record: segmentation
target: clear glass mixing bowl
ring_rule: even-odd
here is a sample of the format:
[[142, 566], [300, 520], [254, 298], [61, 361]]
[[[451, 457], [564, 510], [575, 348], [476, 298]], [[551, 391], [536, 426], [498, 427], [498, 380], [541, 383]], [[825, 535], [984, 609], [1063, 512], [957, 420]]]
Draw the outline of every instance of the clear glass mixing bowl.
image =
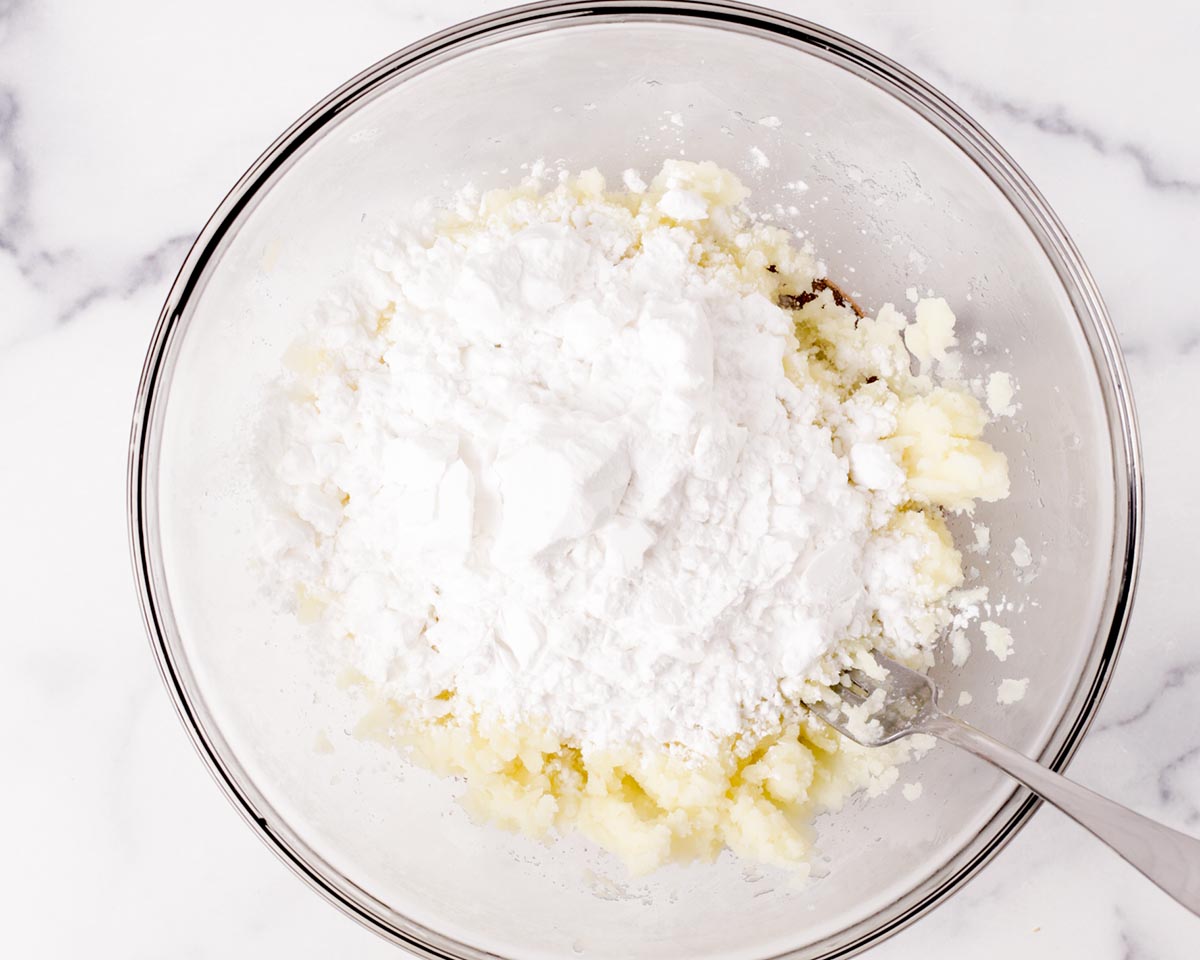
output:
[[[318, 299], [347, 275], [357, 246], [419, 200], [443, 197], [468, 180], [482, 186], [511, 183], [534, 157], [616, 176], [629, 165], [651, 172], [664, 157], [708, 158], [738, 171], [753, 189], [755, 205], [808, 232], [839, 281], [870, 309], [931, 286], [958, 308], [964, 344], [986, 333], [983, 356], [967, 352], [968, 372], [1008, 369], [1019, 384], [1017, 416], [992, 437], [1011, 459], [1012, 496], [978, 512], [991, 529], [991, 553], [967, 555], [994, 598], [1006, 598], [1018, 652], [1005, 663], [979, 652], [963, 667], [936, 670], [951, 705], [960, 689], [975, 693], [963, 716], [1057, 769], [1065, 765], [1092, 717], [1113, 666], [1133, 592], [1140, 526], [1138, 447], [1126, 376], [1102, 301], [1074, 246], [1035, 189], [995, 143], [945, 98], [906, 70], [854, 42], [796, 18], [728, 3], [546, 3], [502, 12], [435, 35], [377, 64], [329, 96], [274, 143], [221, 204], [190, 252], [166, 303], [145, 364], [132, 437], [129, 492], [134, 559], [147, 623], [167, 683], [206, 763], [247, 820], [292, 868], [346, 913], [422, 957], [803, 958], [846, 956], [890, 934], [947, 896], [999, 850], [1035, 807], [1007, 778], [945, 747], [904, 773], [925, 785], [919, 803], [895, 792], [820, 820], [821, 879], [802, 889], [727, 857], [711, 866], [672, 867], [633, 883], [611, 859], [572, 837], [548, 847], [471, 822], [451, 800], [456, 788], [344, 734], [356, 716], [295, 624], [265, 603], [250, 567], [257, 510], [249, 466], [263, 384], [278, 372], [282, 349]], [[993, 694], [1000, 677], [1032, 677], [1025, 701], [1002, 709]], [[1028, 542], [1036, 563], [1022, 571], [1008, 558], [1016, 535]], [[751, 162], [752, 146], [766, 153], [770, 167]]]

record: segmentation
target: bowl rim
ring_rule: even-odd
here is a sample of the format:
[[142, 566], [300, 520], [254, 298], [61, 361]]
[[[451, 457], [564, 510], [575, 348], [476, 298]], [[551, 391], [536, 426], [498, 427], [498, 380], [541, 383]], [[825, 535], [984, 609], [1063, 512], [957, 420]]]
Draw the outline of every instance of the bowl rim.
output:
[[[1103, 395], [1113, 451], [1114, 509], [1113, 548], [1100, 631], [1072, 698], [1038, 759], [1056, 772], [1065, 769], [1090, 725], [1112, 675], [1130, 615], [1140, 564], [1144, 497], [1139, 433], [1128, 377], [1116, 332], [1095, 282], [1070, 236], [1035, 186], [998, 143], [953, 102], [909, 70], [857, 41], [801, 18], [731, 0], [544, 0], [468, 20], [408, 45], [356, 75], [310, 109], [273, 142], [229, 191], [198, 235], [172, 284], [152, 336], [138, 387], [129, 446], [127, 485], [128, 530], [134, 574], [142, 615], [163, 681], [198, 753], [232, 804], [277, 856], [329, 902], [367, 928], [420, 957], [442, 960], [481, 960], [499, 955], [468, 946], [402, 916], [348, 879], [315, 852], [276, 813], [243, 770], [207, 710], [181, 648], [166, 589], [156, 529], [158, 437], [175, 351], [192, 304], [232, 234], [266, 189], [341, 114], [431, 66], [477, 47], [534, 33], [596, 23], [673, 22], [734, 31], [785, 44], [853, 72], [914, 110], [975, 162], [1014, 207], [1054, 267], [1088, 341]], [[809, 960], [850, 957], [895, 934], [956, 892], [1012, 839], [1041, 803], [1026, 790], [1015, 785], [1005, 802], [968, 843], [908, 892], [855, 924], [810, 945], [762, 960]]]

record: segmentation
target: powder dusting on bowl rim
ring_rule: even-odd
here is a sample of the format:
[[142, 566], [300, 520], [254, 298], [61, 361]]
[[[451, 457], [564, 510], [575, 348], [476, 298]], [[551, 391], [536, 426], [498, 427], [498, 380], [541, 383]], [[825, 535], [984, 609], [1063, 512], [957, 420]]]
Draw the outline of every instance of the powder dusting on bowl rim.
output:
[[[403, 917], [343, 876], [313, 851], [266, 802], [236, 759], [210, 714], [184, 657], [165, 584], [157, 523], [158, 450], [169, 383], [193, 300], [240, 223], [266, 191], [339, 115], [357, 108], [396, 83], [479, 46], [573, 25], [621, 22], [672, 22], [728, 30], [784, 45], [844, 68], [900, 101], [941, 132], [988, 176], [1030, 229], [1063, 284], [1095, 362], [1114, 454], [1114, 532], [1109, 584], [1100, 619], [1108, 634], [1097, 638], [1069, 705], [1038, 759], [1056, 772], [1065, 768], [1091, 722], [1111, 676], [1129, 617], [1140, 560], [1143, 500], [1140, 442], [1126, 371], [1113, 326], [1094, 281], [1075, 246], [1036, 188], [997, 143], [947, 98], [906, 69], [861, 44], [815, 24], [777, 12], [730, 2], [546, 2], [505, 10], [460, 24], [402, 49], [342, 85], [285, 131], [240, 179], [213, 214], [188, 253], [160, 314], [139, 384], [130, 442], [127, 498], [132, 558], [143, 616], [162, 676], [193, 742], [230, 801], [288, 866], [335, 906], [376, 933], [422, 957], [476, 960], [492, 956]], [[1008, 798], [983, 828], [932, 875], [874, 914], [837, 933], [776, 960], [849, 957], [896, 933], [956, 890], [1003, 847], [1030, 816], [1039, 802], [1015, 784]]]

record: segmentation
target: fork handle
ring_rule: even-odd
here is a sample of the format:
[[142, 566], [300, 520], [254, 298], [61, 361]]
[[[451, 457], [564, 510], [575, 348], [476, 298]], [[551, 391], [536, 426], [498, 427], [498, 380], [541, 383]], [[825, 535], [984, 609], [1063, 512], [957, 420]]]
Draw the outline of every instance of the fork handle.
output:
[[1200, 841], [1138, 814], [1071, 781], [954, 717], [940, 713], [922, 723], [920, 730], [965, 749], [1005, 771], [1042, 798], [1057, 807], [1108, 845], [1145, 876], [1193, 913], [1200, 916]]

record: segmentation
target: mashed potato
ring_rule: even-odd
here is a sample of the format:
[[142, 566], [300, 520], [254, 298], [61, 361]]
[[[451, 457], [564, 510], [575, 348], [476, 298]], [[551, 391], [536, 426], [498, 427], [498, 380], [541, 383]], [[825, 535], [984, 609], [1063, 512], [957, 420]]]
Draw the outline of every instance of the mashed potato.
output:
[[719, 758], [698, 761], [669, 752], [609, 751], [588, 755], [539, 729], [483, 725], [476, 716], [458, 714], [450, 696], [447, 715], [439, 721], [413, 724], [400, 703], [379, 699], [354, 732], [359, 736], [413, 752], [420, 762], [440, 775], [466, 778], [466, 808], [483, 821], [541, 839], [555, 830], [577, 829], [624, 861], [632, 875], [643, 875], [670, 861], [712, 861], [725, 847], [744, 859], [806, 873], [813, 840], [812, 820], [819, 812], [838, 809], [857, 790], [876, 796], [898, 781], [898, 764], [931, 746], [929, 738], [917, 737], [882, 748], [862, 748], [811, 716], [782, 727], [772, 736], [749, 742], [732, 742]]

